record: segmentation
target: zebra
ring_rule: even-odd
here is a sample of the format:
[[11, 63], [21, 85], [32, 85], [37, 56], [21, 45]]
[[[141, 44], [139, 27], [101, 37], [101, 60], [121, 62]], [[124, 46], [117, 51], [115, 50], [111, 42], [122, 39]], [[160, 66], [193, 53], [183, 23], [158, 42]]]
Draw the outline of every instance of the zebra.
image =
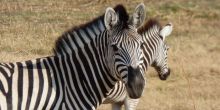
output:
[[[155, 68], [158, 73], [159, 78], [162, 80], [166, 80], [167, 78], [170, 74], [170, 70], [167, 63], [167, 53], [169, 48], [165, 42], [165, 38], [171, 34], [173, 25], [170, 23], [167, 24], [162, 28], [160, 23], [155, 19], [149, 19], [142, 27], [138, 29], [138, 33], [142, 36], [143, 41], [143, 45], [140, 47], [143, 49], [144, 57], [144, 62], [142, 66], [143, 66], [144, 72], [146, 72], [149, 66], [151, 66]], [[112, 109], [115, 110], [120, 110], [121, 106], [124, 104], [126, 110], [134, 110], [136, 107], [139, 101], [139, 99], [129, 99], [127, 98], [125, 85], [121, 82], [118, 82], [110, 92], [104, 103], [113, 103], [112, 105]]]
[[[141, 47], [143, 51], [144, 55], [144, 63], [140, 66], [143, 68], [143, 72], [144, 74], [149, 66], [153, 66], [157, 71], [160, 79], [162, 80], [166, 80], [170, 73], [170, 69], [168, 68], [167, 61], [167, 53], [168, 47], [164, 41], [165, 41], [165, 37], [170, 35], [172, 31], [172, 24], [170, 23], [166, 25], [166, 26], [162, 28], [160, 23], [155, 19], [150, 19], [145, 24], [145, 25], [138, 29], [138, 31], [141, 35], [142, 37], [143, 43]], [[112, 103], [112, 109], [116, 110], [120, 109], [123, 104], [125, 105], [126, 110], [128, 110], [135, 109], [139, 101], [139, 99], [135, 99], [127, 98], [126, 87], [122, 81], [118, 81], [115, 85], [113, 89], [107, 94], [107, 98], [106, 99], [103, 103], [108, 104], [108, 103]], [[56, 46], [59, 50], [63, 50], [59, 52], [56, 52], [55, 50], [55, 54], [62, 54], [66, 52], [71, 46], [62, 47], [60, 46]], [[102, 32], [105, 28], [106, 27], [100, 26], [97, 32]], [[100, 22], [100, 24], [104, 25], [104, 22]], [[67, 40], [66, 42], [71, 42]]]
[[[4, 63], [0, 63], [0, 110], [33, 109], [91, 109], [96, 109], [105, 99], [108, 93], [118, 81], [122, 81], [126, 86], [126, 90], [129, 97], [133, 99], [141, 97], [144, 88], [145, 82], [142, 71], [139, 67], [143, 62], [143, 54], [141, 48], [142, 41], [141, 36], [137, 33], [137, 29], [143, 22], [144, 17], [145, 19], [144, 4], [138, 5], [133, 15], [130, 19], [125, 9], [122, 5], [118, 5], [115, 9], [108, 7], [104, 15], [88, 23], [78, 27], [76, 27], [64, 33], [57, 41], [55, 51], [65, 53], [20, 62]], [[107, 27], [103, 31], [98, 30], [101, 27]], [[63, 50], [57, 47], [64, 47], [67, 49]], [[104, 25], [100, 23], [104, 21]]]

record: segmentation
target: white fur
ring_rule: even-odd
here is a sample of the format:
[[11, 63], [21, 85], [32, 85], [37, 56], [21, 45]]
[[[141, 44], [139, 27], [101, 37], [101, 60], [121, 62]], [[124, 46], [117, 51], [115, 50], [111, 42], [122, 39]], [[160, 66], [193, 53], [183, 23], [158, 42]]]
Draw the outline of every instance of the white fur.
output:
[[133, 13], [132, 20], [132, 24], [137, 28], [141, 26], [141, 25], [144, 21], [146, 16], [145, 11], [146, 13], [145, 6], [142, 2], [141, 4], [140, 4], [135, 8], [135, 12]]
[[173, 29], [173, 25], [170, 23], [168, 24], [161, 29], [160, 34], [163, 38], [164, 41], [167, 35], [168, 37], [171, 33]]
[[113, 8], [109, 7], [106, 9], [106, 10], [104, 18], [104, 22], [107, 29], [109, 30], [115, 25], [116, 25], [119, 19], [116, 13]]

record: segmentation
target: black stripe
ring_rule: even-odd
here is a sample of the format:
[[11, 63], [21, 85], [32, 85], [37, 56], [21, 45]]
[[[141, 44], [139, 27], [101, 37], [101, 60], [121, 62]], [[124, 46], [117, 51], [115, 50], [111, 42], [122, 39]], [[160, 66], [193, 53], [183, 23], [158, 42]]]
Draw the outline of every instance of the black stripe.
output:
[[[71, 107], [73, 107], [74, 110], [78, 109], [75, 106], [72, 101], [72, 102], [70, 97], [71, 97], [70, 94], [72, 95], [75, 99], [76, 97], [74, 96], [75, 95], [68, 92], [67, 88], [65, 88], [65, 89], [67, 93], [66, 93], [68, 100], [69, 100], [70, 104], [72, 104], [70, 105]], [[78, 103], [77, 105], [79, 105]], [[71, 105], [72, 105], [72, 106]]]
[[[67, 35], [66, 34], [66, 39], [62, 39], [65, 40], [66, 44], [66, 46], [68, 46], [71, 50], [72, 45], [71, 47], [71, 43]], [[65, 53], [68, 53], [66, 47], [63, 46], [65, 45], [61, 45], [62, 47], [62, 51], [63, 49]], [[75, 37], [70, 35], [72, 34], [67, 34], [71, 37]], [[72, 51], [74, 51], [73, 49]], [[61, 54], [62, 54], [62, 53], [61, 52]]]
[[148, 50], [149, 52], [149, 47], [146, 47], [148, 46], [144, 44], [143, 49], [143, 53], [146, 59], [144, 59], [144, 65], [147, 66], [148, 65], [147, 62], [150, 63], [150, 57], [147, 52]]
[[[81, 99], [81, 100], [84, 104], [86, 108], [89, 108], [88, 102], [87, 104], [86, 101], [82, 94], [82, 92], [83, 92], [85, 91], [80, 91], [79, 86], [82, 86], [82, 83], [86, 81], [86, 80], [81, 67], [79, 62], [78, 61], [78, 60], [75, 55], [76, 54], [72, 54], [73, 64], [74, 62], [79, 76], [79, 80], [81, 80], [80, 83], [81, 81], [81, 85], [79, 85], [76, 83], [74, 83], [76, 88], [77, 94]], [[85, 88], [82, 89], [85, 90]], [[76, 74], [75, 72], [74, 74]]]
[[[85, 48], [85, 52], [86, 51], [91, 63], [93, 69], [95, 73], [96, 74], [94, 74], [100, 87], [102, 91], [102, 93], [106, 93], [107, 92], [104, 92], [108, 90], [105, 90], [105, 86], [104, 86], [103, 82], [100, 81], [102, 81], [101, 78], [98, 73], [98, 69], [97, 66], [101, 67], [102, 66], [96, 65], [96, 64], [94, 60], [98, 58], [94, 58], [92, 53], [87, 44], [84, 48]], [[99, 103], [101, 101], [101, 99], [100, 101], [101, 97], [99, 93], [98, 95], [99, 92], [94, 92], [97, 93], [97, 94], [96, 94], [95, 94], [99, 100]], [[96, 84], [92, 85], [93, 86], [93, 90], [98, 88], [94, 85]], [[97, 103], [96, 101], [94, 105], [97, 105]]]
[[126, 68], [124, 68], [120, 70], [119, 73], [122, 73], [124, 71], [128, 71], [128, 69]]
[[[115, 86], [115, 91], [114, 98], [116, 99], [120, 98], [121, 90], [122, 85], [120, 84], [118, 84], [116, 88]], [[117, 83], [119, 83], [118, 81]]]
[[[70, 37], [77, 48], [80, 49], [81, 48], [76, 41], [76, 38], [74, 38], [79, 36], [74, 36], [74, 34], [73, 33], [69, 33], [71, 37]], [[70, 46], [72, 51], [75, 51], [72, 46]]]
[[[100, 59], [96, 49], [98, 48], [94, 46], [96, 45], [92, 42], [91, 45], [91, 46], [94, 51], [93, 51], [95, 55], [94, 56], [96, 56], [96, 58], [94, 57], [93, 56], [92, 54], [87, 54], [90, 55], [91, 59], [96, 60], [97, 61], [97, 65], [96, 66], [100, 68], [100, 71], [103, 76], [104, 80], [107, 84], [109, 87], [113, 87], [113, 86], [109, 80], [106, 75], [107, 75], [107, 74], [103, 74], [105, 73], [104, 70], [104, 68], [106, 72], [108, 70], [103, 67], [106, 67], [102, 64], [104, 63], [99, 60]], [[112, 76], [108, 74], [108, 76], [112, 79], [111, 80], [115, 81], [113, 77], [111, 77]], [[104, 94], [105, 92], [106, 94], [107, 90], [102, 90]], [[91, 61], [94, 62], [91, 64], [95, 64], [95, 61]], [[96, 71], [98, 71], [97, 69]], [[101, 101], [100, 99], [99, 101]], [[104, 86], [103, 87], [104, 89]]]
[[43, 90], [44, 86], [44, 82], [42, 69], [40, 59], [36, 59], [36, 68], [37, 66], [38, 73], [34, 73], [39, 75], [39, 91], [38, 92], [36, 101], [34, 109], [36, 110], [38, 107], [41, 100], [41, 98], [45, 98], [46, 97], [42, 97]]
[[[96, 22], [96, 26], [99, 32], [101, 33], [102, 28], [100, 27], [99, 26], [100, 21], [103, 25], [104, 25], [104, 21], [99, 20]], [[105, 30], [104, 28], [103, 30]], [[103, 26], [103, 27], [104, 27], [105, 26]]]
[[[71, 84], [70, 81], [71, 80], [75, 80], [77, 79], [70, 79], [70, 80], [68, 79], [67, 78], [73, 77], [68, 75], [68, 74], [66, 62], [67, 62], [68, 65], [70, 69], [71, 68], [70, 65], [71, 67], [71, 62], [69, 62], [67, 61], [70, 61], [70, 57], [67, 53], [66, 55], [66, 59], [63, 59], [62, 61], [62, 65], [66, 79], [67, 85], [69, 85], [69, 88]], [[65, 95], [68, 95], [69, 97], [69, 94], [65, 92], [63, 92], [67, 94], [64, 95], [64, 101], [66, 97]], [[72, 96], [74, 93], [74, 92], [70, 89], [71, 93]], [[65, 89], [67, 92], [67, 88], [66, 90], [67, 86]], [[70, 72], [71, 75], [72, 73], [74, 72]], [[71, 99], [68, 100], [71, 102]], [[75, 99], [77, 98], [75, 97], [74, 97]], [[71, 69], [69, 70], [71, 71]], [[76, 84], [75, 82], [74, 84]], [[75, 89], [74, 87], [73, 89]], [[73, 103], [72, 104], [73, 106]], [[78, 104], [79, 106], [79, 103]]]
[[0, 86], [1, 92], [4, 94], [2, 95], [6, 95], [6, 91], [5, 91], [1, 80], [0, 82]]
[[[7, 100], [7, 106], [8, 110], [12, 110], [13, 109], [12, 102], [12, 88], [13, 90], [12, 85], [12, 77], [14, 73], [14, 70], [13, 73], [10, 73], [11, 75], [12, 76], [7, 78], [8, 84], [8, 92], [6, 96], [6, 100], [7, 98], [6, 102]], [[14, 63], [13, 66], [14, 68]], [[2, 72], [2, 71], [1, 70], [1, 72]]]
[[8, 67], [11, 69], [9, 69], [11, 73], [14, 73], [14, 69], [15, 65], [13, 63], [9, 63], [9, 64], [11, 67], [12, 68]]
[[[95, 33], [95, 29], [92, 27], [96, 27], [96, 30], [98, 30], [98, 33], [96, 33], [97, 35], [95, 36], [98, 36], [101, 32], [101, 31], [98, 26], [97, 26], [100, 21], [99, 19], [98, 21], [96, 21], [94, 25], [91, 25], [92, 28], [90, 29], [94, 29], [93, 30]], [[104, 23], [103, 19], [102, 22]], [[104, 28], [104, 30], [105, 30], [105, 29]]]
[[88, 37], [90, 41], [94, 41], [93, 40], [88, 31], [86, 30], [88, 29], [89, 30], [92, 28], [88, 27], [87, 28], [87, 29], [85, 29], [83, 30], [87, 37], [87, 39]]
[[17, 84], [18, 88], [18, 109], [21, 109], [21, 105], [23, 97], [22, 94], [23, 96], [22, 92], [23, 94], [23, 68], [21, 67], [23, 67], [21, 63], [19, 62], [15, 63], [17, 64], [19, 68], [18, 69], [18, 86]]
[[[45, 67], [48, 80], [48, 92], [46, 96], [45, 104], [42, 109], [45, 110], [49, 102], [50, 96], [51, 98], [52, 88], [53, 88], [51, 76], [53, 75], [51, 75], [52, 73], [51, 74], [50, 69], [48, 65], [47, 64], [46, 60], [44, 58], [43, 62], [44, 66]], [[44, 97], [44, 96], [43, 95], [43, 97]]]
[[148, 41], [152, 43], [150, 45], [152, 46], [150, 47], [153, 51], [153, 53], [155, 53], [158, 42], [157, 35], [156, 36], [154, 32], [150, 33], [149, 33], [151, 37], [150, 38], [152, 39], [148, 39], [150, 40]]
[[[118, 71], [118, 68], [122, 67], [126, 67], [125, 66], [124, 64], [117, 64], [116, 68]], [[120, 62], [120, 61], [119, 60], [119, 62]], [[114, 72], [114, 74], [115, 74], [115, 73]]]
[[55, 59], [48, 58], [49, 65], [53, 68], [50, 69], [52, 69], [54, 77], [56, 88], [56, 93], [55, 97], [54, 102], [51, 107], [51, 109], [54, 109], [56, 102], [58, 99], [60, 95], [60, 90], [63, 89], [59, 87], [58, 78], [57, 79], [57, 74], [60, 74], [58, 73], [57, 72], [55, 68], [55, 66], [59, 66], [59, 63], [55, 65], [54, 65], [52, 60], [56, 61], [55, 62], [59, 61], [58, 57], [52, 57]]
[[124, 74], [126, 75], [122, 76], [122, 79], [128, 78], [128, 74]]
[[[61, 82], [59, 83], [61, 83], [61, 87], [65, 86], [64, 85], [64, 77], [66, 76], [62, 76], [66, 74], [64, 73], [62, 73], [61, 69], [63, 66], [63, 64], [62, 60], [64, 60], [62, 55], [62, 59], [58, 58], [59, 57], [54, 57], [55, 61], [54, 59], [54, 62], [56, 66], [58, 71], [56, 72], [59, 72], [55, 75], [57, 75], [57, 80], [55, 81], [58, 81], [58, 77], [59, 77]], [[63, 90], [63, 88], [59, 88], [62, 90]], [[60, 61], [61, 59], [61, 63]], [[64, 93], [64, 92], [63, 91], [63, 93]], [[62, 67], [61, 67], [61, 66], [62, 66]]]
[[[33, 91], [33, 66], [31, 61], [30, 60], [25, 62], [26, 63], [26, 67], [28, 70], [28, 81], [29, 79], [28, 83], [29, 81], [28, 94], [26, 108], [24, 109], [28, 110], [30, 105], [31, 100], [32, 96], [31, 98]], [[18, 66], [18, 68], [22, 68], [20, 67]]]
[[[78, 52], [79, 56], [83, 63], [84, 67], [86, 71], [86, 73], [90, 79], [94, 79], [92, 74], [95, 74], [93, 73], [92, 73], [91, 69], [87, 60], [84, 54], [83, 53], [81, 48]], [[79, 36], [79, 37], [83, 43], [84, 45], [84, 49], [86, 52], [87, 54], [88, 52], [90, 53], [86, 55], [90, 55], [89, 54], [91, 55], [92, 54], [89, 48], [88, 49], [88, 45], [83, 38], [86, 37], [88, 37], [88, 35], [82, 36], [82, 32], [81, 34], [80, 31], [77, 31], [76, 32]], [[89, 88], [89, 84], [87, 83], [89, 83], [94, 86], [93, 89], [94, 91], [95, 89], [95, 93], [99, 93], [95, 83], [95, 80], [90, 80], [90, 82], [86, 81], [84, 82], [87, 86], [87, 88], [85, 86], [84, 90], [86, 90], [88, 88]], [[88, 98], [93, 105], [96, 105], [94, 101], [90, 95], [90, 93], [92, 93], [91, 89], [90, 91], [91, 87], [90, 89], [87, 90], [90, 90], [85, 92], [89, 92], [85, 94], [89, 97]], [[81, 31], [83, 31], [86, 35], [86, 32], [82, 30]], [[92, 60], [91, 56], [89, 59], [90, 60]], [[91, 63], [94, 64], [96, 63]], [[96, 70], [95, 72], [97, 72]]]
[[[79, 69], [80, 67], [81, 71], [83, 66], [85, 68], [85, 72], [87, 73], [80, 72], [81, 74], [79, 75], [81, 80], [82, 79], [83, 79], [81, 84], [82, 84], [83, 89], [86, 96], [93, 105], [96, 103], [91, 99], [90, 92], [91, 94], [91, 90], [89, 91], [87, 91], [87, 88], [89, 88], [89, 84], [91, 84], [93, 87], [94, 85], [93, 90], [96, 92], [94, 93], [99, 93], [97, 88], [92, 74], [95, 74], [91, 72], [91, 67], [90, 69], [89, 64], [87, 60], [82, 51], [83, 50], [79, 50], [78, 52], [80, 59], [77, 60], [81, 60], [83, 63], [81, 66], [80, 63], [75, 64], [79, 66], [79, 67], [76, 68]], [[83, 74], [86, 74], [88, 76], [89, 80], [86, 80], [86, 76]]]
[[[1, 65], [0, 70], [0, 72], [6, 80], [8, 81], [9, 78], [6, 72]], [[0, 88], [3, 94], [6, 95], [6, 92], [4, 87], [3, 86], [2, 82], [0, 80]], [[9, 87], [8, 89], [10, 89]], [[10, 74], [11, 74], [11, 73], [10, 72]], [[7, 83], [8, 83], [9, 82], [7, 82]]]
[[[74, 31], [76, 32], [76, 34], [80, 37], [78, 37], [84, 45], [87, 44], [83, 38], [84, 37], [88, 37], [86, 36], [82, 36], [82, 32], [81, 34], [79, 30]], [[84, 33], [84, 30], [80, 30], [83, 31]], [[82, 48], [81, 46], [79, 49]]]
[[[7, 79], [9, 78], [9, 77], [6, 71], [5, 70], [6, 68], [7, 70], [7, 68], [0, 66], [0, 71], [3, 76]], [[5, 69], [4, 69], [4, 68], [5, 68]]]
[[[77, 90], [77, 87], [79, 89], [78, 85], [79, 86], [77, 83], [77, 80], [75, 74], [77, 73], [74, 73], [73, 69], [73, 65], [71, 64], [70, 57], [71, 57], [68, 53], [67, 55], [67, 60], [66, 60], [69, 65], [70, 70], [72, 74], [70, 75], [72, 76], [67, 77], [70, 79], [67, 79], [67, 82], [70, 83], [69, 81], [72, 80], [73, 82], [73, 84], [75, 88], [71, 88], [70, 90], [71, 94], [73, 97], [74, 99], [75, 97], [75, 101], [81, 110], [83, 109], [80, 105], [79, 101], [80, 101], [82, 100], [77, 100], [76, 95], [78, 95], [78, 91], [76, 91], [76, 94], [74, 94], [73, 89]], [[82, 98], [80, 96], [82, 95], [80, 95], [79, 98]], [[73, 54], [75, 55], [74, 51]], [[73, 63], [75, 63], [74, 61]]]
[[[65, 110], [70, 110], [70, 107], [69, 109], [68, 104], [63, 102], [62, 105], [64, 104], [65, 108]], [[60, 110], [62, 107], [61, 105]]]
[[[149, 62], [152, 62], [149, 60], [151, 60], [154, 50], [153, 46], [154, 48], [155, 46], [152, 40], [151, 39], [147, 40], [147, 43], [145, 43], [149, 45], [143, 45], [146, 46], [146, 49], [144, 49], [144, 55], [146, 55], [146, 57], [147, 57]], [[151, 52], [151, 50], [152, 50], [152, 51]], [[148, 53], [147, 54], [147, 52], [148, 52]]]
[[125, 89], [125, 85], [122, 83], [119, 84], [121, 85], [120, 88], [119, 94], [120, 92], [119, 96], [122, 97], [124, 91], [127, 91]]
[[[0, 63], [0, 65], [1, 65], [9, 70], [10, 70], [11, 73], [15, 72], [14, 71], [13, 67], [14, 69], [14, 64], [8, 63]], [[9, 67], [10, 64], [12, 67]]]

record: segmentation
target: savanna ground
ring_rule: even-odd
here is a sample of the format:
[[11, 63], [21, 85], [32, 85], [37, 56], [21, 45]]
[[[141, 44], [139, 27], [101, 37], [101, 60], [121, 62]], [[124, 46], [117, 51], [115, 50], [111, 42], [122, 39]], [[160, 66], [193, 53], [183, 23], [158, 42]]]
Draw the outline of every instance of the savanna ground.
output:
[[[167, 81], [161, 81], [157, 76], [156, 72], [152, 69], [149, 70], [146, 76], [147, 80], [147, 86], [138, 106], [138, 110], [220, 110], [220, 21], [220, 0], [214, 0], [144, 0], [146, 1], [138, 0], [98, 0], [94, 1], [90, 0], [0, 0], [0, 61], [3, 62], [22, 61], [39, 57], [52, 55], [52, 50], [55, 40], [66, 30], [72, 27], [86, 22], [105, 12], [106, 7], [110, 6], [114, 7], [116, 4], [123, 3], [131, 13], [139, 2], [144, 2], [147, 8], [147, 14], [148, 18], [156, 18], [160, 20], [162, 24], [172, 22], [174, 26], [173, 34], [166, 39], [170, 47], [169, 53], [169, 66], [171, 67], [172, 71], [171, 75]], [[102, 105], [98, 110], [107, 110], [112, 107], [109, 105]]]

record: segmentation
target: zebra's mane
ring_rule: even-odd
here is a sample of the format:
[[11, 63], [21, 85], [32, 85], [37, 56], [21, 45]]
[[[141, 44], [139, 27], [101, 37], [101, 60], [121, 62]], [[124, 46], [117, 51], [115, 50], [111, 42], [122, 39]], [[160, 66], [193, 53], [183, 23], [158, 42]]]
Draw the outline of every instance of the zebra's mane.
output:
[[141, 34], [146, 32], [152, 28], [153, 26], [157, 26], [159, 29], [159, 31], [162, 27], [158, 20], [154, 18], [152, 18], [148, 20], [143, 26], [138, 29], [138, 33]]
[[[79, 37], [80, 36], [75, 36], [71, 33], [76, 32], [80, 30], [84, 30], [89, 27], [95, 26], [99, 29], [98, 25], [99, 25], [100, 21], [103, 25], [104, 23], [104, 14], [92, 20], [91, 21], [81, 25], [77, 26], [74, 27], [69, 30], [68, 30], [65, 32], [56, 40], [54, 49], [53, 53], [54, 52], [56, 55], [57, 53], [62, 54], [64, 49], [65, 50], [66, 50], [69, 44], [70, 46], [71, 42], [70, 40], [69, 42], [68, 35], [72, 35], [70, 36], [71, 38], [75, 37]], [[124, 6], [120, 4], [116, 6], [115, 7], [114, 9], [117, 14], [118, 12], [120, 24], [123, 25], [124, 28], [126, 28], [129, 17], [129, 16]], [[78, 42], [76, 41], [71, 41], [74, 42]], [[103, 30], [105, 30], [104, 28]], [[101, 31], [100, 29], [99, 31]], [[73, 40], [75, 39], [71, 39]]]

